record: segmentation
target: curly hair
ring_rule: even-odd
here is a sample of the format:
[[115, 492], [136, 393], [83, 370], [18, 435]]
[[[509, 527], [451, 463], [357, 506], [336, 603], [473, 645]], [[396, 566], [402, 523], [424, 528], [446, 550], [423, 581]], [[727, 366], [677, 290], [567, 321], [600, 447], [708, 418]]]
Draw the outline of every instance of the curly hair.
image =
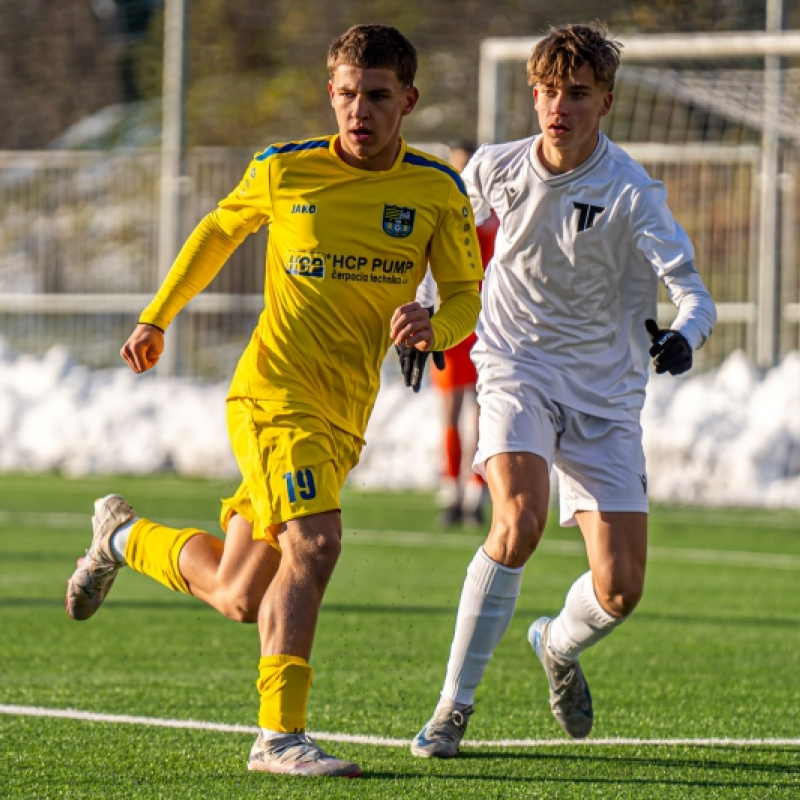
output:
[[353, 26], [331, 43], [328, 53], [327, 65], [331, 79], [338, 65], [346, 65], [366, 69], [392, 69], [405, 87], [413, 87], [418, 63], [416, 50], [409, 40], [394, 27], [375, 24], [364, 24]]
[[598, 20], [588, 25], [571, 25], [561, 28], [551, 27], [547, 35], [536, 44], [527, 63], [528, 84], [532, 86], [539, 83], [552, 83], [565, 77], [572, 78], [577, 70], [587, 63], [591, 65], [596, 80], [606, 84], [610, 92], [613, 88], [616, 72], [619, 66], [622, 46], [618, 41], [608, 38], [608, 30], [605, 24]]

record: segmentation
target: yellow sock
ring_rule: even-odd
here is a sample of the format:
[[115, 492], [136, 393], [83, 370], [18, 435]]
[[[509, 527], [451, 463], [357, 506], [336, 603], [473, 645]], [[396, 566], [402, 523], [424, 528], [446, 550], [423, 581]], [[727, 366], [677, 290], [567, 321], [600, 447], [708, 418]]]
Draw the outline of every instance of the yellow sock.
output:
[[173, 529], [145, 519], [139, 519], [133, 526], [129, 534], [125, 550], [125, 558], [128, 565], [135, 570], [152, 578], [175, 591], [191, 594], [188, 585], [179, 571], [178, 562], [181, 550], [187, 541], [194, 536], [204, 532], [197, 529]]
[[259, 678], [256, 683], [260, 698], [260, 707], [258, 721], [260, 727], [270, 730], [289, 733], [305, 731], [308, 699], [313, 679], [313, 670], [302, 657], [286, 655], [263, 656], [259, 662]]

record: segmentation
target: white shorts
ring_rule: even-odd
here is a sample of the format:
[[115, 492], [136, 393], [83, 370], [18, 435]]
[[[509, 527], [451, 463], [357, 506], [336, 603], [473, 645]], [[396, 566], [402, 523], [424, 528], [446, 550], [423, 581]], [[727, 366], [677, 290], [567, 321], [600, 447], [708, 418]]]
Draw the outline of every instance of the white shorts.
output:
[[638, 420], [611, 420], [583, 413], [550, 400], [538, 389], [528, 384], [519, 383], [514, 394], [495, 388], [479, 395], [480, 406], [478, 448], [473, 463], [474, 470], [485, 477], [485, 462], [494, 455], [511, 452], [531, 452], [543, 458], [559, 478], [560, 522], [562, 526], [576, 526], [575, 512], [586, 510], [648, 512], [646, 463], [642, 443], [642, 430]]

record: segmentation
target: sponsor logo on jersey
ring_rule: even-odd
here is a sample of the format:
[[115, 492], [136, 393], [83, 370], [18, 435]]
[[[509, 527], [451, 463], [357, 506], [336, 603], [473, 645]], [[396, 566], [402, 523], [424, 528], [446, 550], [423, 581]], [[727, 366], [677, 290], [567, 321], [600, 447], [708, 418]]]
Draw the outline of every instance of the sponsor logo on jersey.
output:
[[384, 232], [393, 237], [402, 238], [409, 236], [413, 229], [415, 214], [415, 209], [385, 204], [382, 223]]
[[305, 278], [324, 279], [328, 274], [331, 279], [353, 282], [407, 284], [411, 273], [415, 266], [415, 261], [408, 259], [394, 259], [348, 253], [295, 252], [290, 253], [285, 270], [287, 274]]
[[309, 278], [322, 279], [325, 277], [325, 259], [323, 255], [312, 253], [291, 253], [286, 268], [287, 274], [300, 276]]
[[317, 206], [313, 204], [299, 204], [293, 204], [291, 210], [291, 214], [312, 214], [316, 213]]
[[586, 203], [572, 202], [575, 209], [579, 211], [577, 223], [577, 233], [583, 232], [593, 227], [596, 217], [604, 212], [605, 208], [592, 205]]

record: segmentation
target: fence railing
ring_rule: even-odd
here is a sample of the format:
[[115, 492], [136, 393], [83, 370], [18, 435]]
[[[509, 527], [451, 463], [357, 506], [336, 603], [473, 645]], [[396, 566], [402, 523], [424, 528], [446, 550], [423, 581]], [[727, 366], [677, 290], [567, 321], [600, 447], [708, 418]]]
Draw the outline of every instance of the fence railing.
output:
[[[17, 351], [41, 353], [58, 343], [66, 344], [76, 360], [96, 368], [119, 365], [119, 348], [158, 286], [159, 157], [156, 151], [104, 152], [0, 152], [0, 335]], [[719, 323], [707, 346], [697, 355], [700, 366], [714, 365], [738, 348], [755, 357], [758, 299], [759, 149], [745, 146], [670, 146], [623, 145], [655, 177], [666, 183], [671, 209], [694, 241], [698, 267], [719, 307]], [[221, 380], [230, 375], [262, 307], [266, 232], [246, 239], [205, 293], [193, 300], [168, 333], [170, 347], [179, 349], [178, 368], [181, 373]], [[797, 247], [800, 165], [797, 153], [786, 153], [781, 177], [779, 272], [780, 348], [782, 353], [800, 347], [800, 266]], [[237, 184], [252, 155], [252, 151], [198, 148], [187, 153], [183, 235]], [[661, 297], [660, 314], [663, 322], [670, 322], [674, 312], [665, 295]]]

